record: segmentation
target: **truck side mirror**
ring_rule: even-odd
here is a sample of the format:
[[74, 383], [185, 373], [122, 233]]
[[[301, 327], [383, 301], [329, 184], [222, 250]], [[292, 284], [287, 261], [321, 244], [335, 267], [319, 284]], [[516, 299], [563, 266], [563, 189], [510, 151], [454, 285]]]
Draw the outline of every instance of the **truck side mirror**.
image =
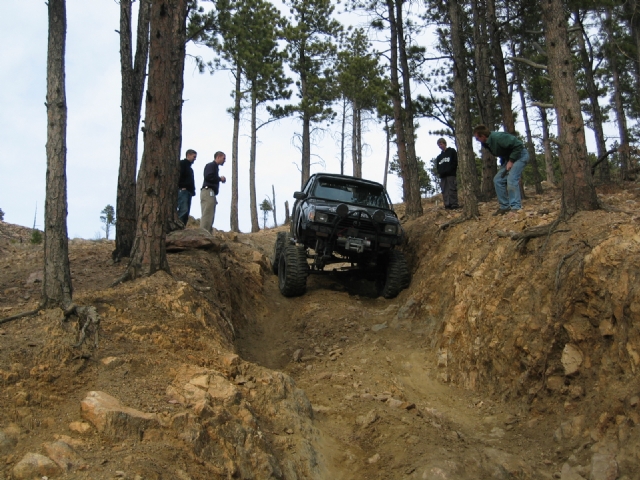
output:
[[297, 191], [295, 193], [294, 191], [293, 197], [297, 200], [302, 200], [306, 198], [307, 198], [307, 194], [305, 192]]

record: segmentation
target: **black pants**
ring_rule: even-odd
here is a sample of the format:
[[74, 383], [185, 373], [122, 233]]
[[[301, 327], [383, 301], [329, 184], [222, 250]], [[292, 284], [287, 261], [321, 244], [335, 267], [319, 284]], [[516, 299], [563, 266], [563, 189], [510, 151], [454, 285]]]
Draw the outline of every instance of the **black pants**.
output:
[[456, 176], [448, 176], [440, 179], [441, 186], [444, 204], [445, 208], [458, 208], [457, 182]]

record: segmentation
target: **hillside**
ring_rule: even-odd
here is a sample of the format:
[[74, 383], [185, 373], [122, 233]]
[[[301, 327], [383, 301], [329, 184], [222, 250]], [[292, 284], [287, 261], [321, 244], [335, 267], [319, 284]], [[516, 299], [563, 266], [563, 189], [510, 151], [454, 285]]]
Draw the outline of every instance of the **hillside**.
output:
[[[538, 197], [529, 192], [521, 214], [492, 218], [493, 203], [480, 205], [481, 218], [443, 230], [438, 227], [456, 215], [426, 201], [424, 216], [404, 224], [409, 239], [404, 248], [413, 272], [411, 287], [394, 300], [379, 298], [371, 281], [346, 273], [309, 277], [307, 294], [290, 300], [280, 295], [268, 261], [278, 228], [253, 234], [217, 233], [205, 248], [185, 248], [169, 255], [172, 272], [109, 288], [126, 266], [111, 264], [112, 241], [71, 240], [70, 255], [75, 302], [96, 307], [101, 319], [98, 330], [89, 325], [87, 339], [78, 347], [79, 322], [54, 309], [0, 325], [0, 480], [41, 478], [82, 479], [458, 479], [640, 479], [640, 328], [640, 189], [633, 183], [625, 189], [598, 192], [607, 210], [579, 213], [550, 236], [519, 243], [508, 235], [552, 221], [559, 211], [559, 192], [551, 188]], [[28, 243], [30, 230], [0, 222], [0, 319], [38, 306], [43, 248]]]

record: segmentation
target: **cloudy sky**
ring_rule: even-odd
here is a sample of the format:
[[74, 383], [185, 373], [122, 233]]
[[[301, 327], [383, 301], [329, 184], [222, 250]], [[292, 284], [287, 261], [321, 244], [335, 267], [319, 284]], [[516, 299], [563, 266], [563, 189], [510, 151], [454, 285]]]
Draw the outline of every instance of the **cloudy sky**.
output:
[[[119, 5], [113, 0], [67, 0], [66, 88], [68, 108], [67, 168], [68, 186], [68, 230], [70, 237], [95, 238], [104, 234], [99, 217], [102, 209], [109, 203], [115, 207], [119, 156], [120, 100], [119, 37], [115, 30], [119, 28]], [[47, 6], [43, 0], [23, 0], [18, 2], [0, 1], [0, 66], [0, 206], [7, 222], [25, 226], [43, 228], [46, 166], [46, 107]], [[187, 147], [198, 151], [198, 158], [194, 166], [197, 188], [201, 185], [203, 168], [217, 150], [225, 151], [229, 159], [220, 172], [230, 178], [232, 122], [227, 110], [231, 105], [232, 77], [222, 70], [213, 75], [198, 73], [192, 60], [188, 58], [185, 70], [182, 158]], [[275, 184], [279, 222], [284, 218], [284, 203], [300, 185], [300, 174], [298, 169], [300, 154], [293, 139], [300, 126], [295, 120], [285, 120], [260, 129], [257, 156], [257, 197], [259, 202], [267, 196]], [[365, 178], [382, 181], [385, 155], [384, 136], [380, 125], [371, 123], [366, 138], [368, 145], [363, 169]], [[247, 121], [241, 127], [239, 162], [240, 226], [242, 231], [250, 231], [248, 180], [249, 129]], [[328, 132], [311, 148], [315, 163], [311, 171], [339, 172], [339, 152], [336, 139]], [[230, 180], [221, 189], [215, 227], [222, 230], [229, 230]], [[439, 154], [434, 140], [425, 135], [418, 141], [421, 158], [430, 159]], [[402, 195], [398, 178], [389, 176], [389, 189], [393, 202], [399, 202]], [[208, 49], [189, 46], [188, 54], [211, 58]], [[200, 209], [198, 197], [194, 197], [191, 214], [199, 219]]]

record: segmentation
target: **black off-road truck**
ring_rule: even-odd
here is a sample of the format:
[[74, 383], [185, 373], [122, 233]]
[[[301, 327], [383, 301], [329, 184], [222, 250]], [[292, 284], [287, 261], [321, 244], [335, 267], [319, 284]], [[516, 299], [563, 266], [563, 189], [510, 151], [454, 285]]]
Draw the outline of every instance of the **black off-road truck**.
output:
[[404, 232], [389, 200], [387, 193], [381, 184], [358, 178], [334, 174], [314, 174], [307, 182], [302, 191], [294, 193], [295, 202], [293, 206], [290, 232], [278, 232], [271, 259], [272, 271], [279, 276], [279, 288], [282, 294], [288, 297], [305, 294], [308, 273], [322, 272], [327, 265], [339, 263], [346, 264], [342, 269], [360, 269], [376, 282], [379, 294], [386, 298], [393, 298], [410, 284], [410, 274], [404, 255], [394, 248], [404, 241]]

